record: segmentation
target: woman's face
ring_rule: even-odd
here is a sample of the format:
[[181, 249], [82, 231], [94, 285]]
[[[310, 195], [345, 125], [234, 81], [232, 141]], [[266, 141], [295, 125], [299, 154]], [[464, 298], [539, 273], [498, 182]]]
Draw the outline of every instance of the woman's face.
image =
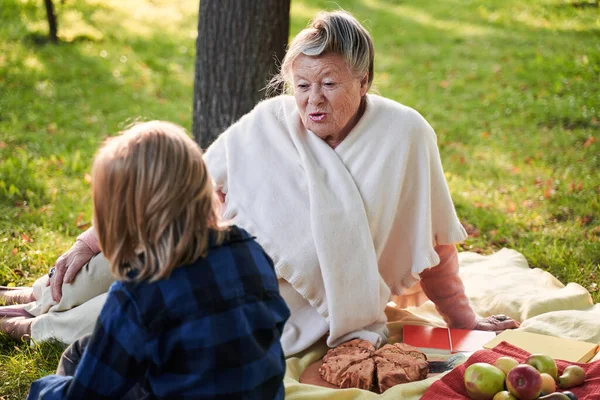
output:
[[366, 95], [368, 76], [358, 78], [351, 72], [344, 59], [336, 54], [327, 54], [319, 56], [307, 56], [301, 53], [294, 61], [292, 65], [292, 73], [296, 103], [304, 126], [325, 141], [334, 149], [345, 138], [360, 118], [359, 111], [362, 96]]

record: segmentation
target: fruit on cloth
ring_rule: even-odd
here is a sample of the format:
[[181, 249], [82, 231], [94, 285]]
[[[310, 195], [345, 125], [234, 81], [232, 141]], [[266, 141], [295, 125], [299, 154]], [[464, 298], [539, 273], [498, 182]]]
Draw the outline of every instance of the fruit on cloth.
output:
[[499, 358], [495, 361], [494, 366], [495, 366], [501, 370], [506, 376], [510, 370], [511, 369], [519, 364], [519, 362], [515, 359], [511, 357], [505, 356]]
[[555, 361], [550, 356], [543, 354], [531, 354], [524, 363], [532, 366], [541, 373], [546, 373], [550, 375], [554, 379], [556, 379], [558, 375], [558, 369]]
[[505, 390], [500, 392], [499, 392], [494, 396], [492, 400], [516, 400], [516, 398], [509, 392]]
[[542, 383], [542, 395], [545, 395], [550, 394], [556, 391], [556, 383], [553, 377], [546, 373], [541, 373]]
[[562, 375], [558, 377], [557, 382], [558, 386], [563, 389], [567, 389], [573, 387], [583, 384], [585, 380], [585, 372], [580, 366], [572, 365], [565, 368]]
[[570, 398], [569, 396], [563, 393], [557, 392], [556, 392], [537, 398], [540, 400], [569, 400]]
[[560, 393], [567, 395], [570, 400], [578, 400], [577, 396], [573, 393], [569, 391], [564, 391]]
[[508, 391], [520, 400], [532, 400], [537, 398], [540, 394], [542, 390], [542, 379], [540, 374], [533, 366], [526, 364], [520, 364], [511, 369], [506, 377], [506, 384]]
[[467, 368], [464, 374], [464, 382], [469, 398], [476, 400], [492, 400], [496, 394], [504, 389], [505, 374], [498, 368], [488, 363], [474, 363]]

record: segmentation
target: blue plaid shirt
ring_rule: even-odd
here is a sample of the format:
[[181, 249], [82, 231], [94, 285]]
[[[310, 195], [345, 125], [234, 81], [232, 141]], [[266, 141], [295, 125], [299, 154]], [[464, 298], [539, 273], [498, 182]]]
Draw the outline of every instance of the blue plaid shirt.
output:
[[211, 246], [206, 258], [201, 258], [192, 264], [176, 268], [170, 278], [151, 283], [138, 283], [116, 282], [112, 285], [89, 344], [73, 377], [52, 375], [39, 379], [32, 384], [28, 399], [97, 399], [120, 398], [138, 382], [157, 399], [284, 399], [283, 379], [285, 371], [285, 361], [280, 339], [284, 324], [289, 316], [289, 310], [278, 292], [278, 282], [270, 259], [248, 233], [233, 226], [221, 246]]

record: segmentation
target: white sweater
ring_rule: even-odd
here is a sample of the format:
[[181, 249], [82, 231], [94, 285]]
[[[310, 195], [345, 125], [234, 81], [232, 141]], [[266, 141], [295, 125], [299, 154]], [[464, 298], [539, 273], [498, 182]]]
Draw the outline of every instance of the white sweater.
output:
[[415, 110], [379, 96], [367, 95], [367, 105], [364, 115], [340, 145], [333, 149], [303, 126], [292, 96], [280, 96], [262, 102], [219, 137], [206, 152], [205, 160], [218, 188], [227, 195], [223, 216], [249, 231], [273, 258], [278, 277], [288, 283], [281, 286], [282, 293], [293, 313], [285, 328], [282, 340], [284, 351], [289, 355], [307, 348], [329, 330], [328, 345], [333, 346], [357, 336], [377, 344], [386, 338], [384, 308], [391, 294], [399, 294], [417, 282], [419, 272], [440, 262], [433, 246], [462, 241], [467, 236], [457, 218], [444, 176], [433, 130]]

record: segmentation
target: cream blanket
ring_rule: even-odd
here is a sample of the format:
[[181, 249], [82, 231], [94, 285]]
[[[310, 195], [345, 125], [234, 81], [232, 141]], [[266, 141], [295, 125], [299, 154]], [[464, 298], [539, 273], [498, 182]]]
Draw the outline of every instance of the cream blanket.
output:
[[[263, 102], [220, 136], [207, 150], [205, 160], [218, 188], [227, 195], [224, 216], [253, 234], [274, 260], [277, 274], [292, 285], [329, 324], [328, 345], [333, 346], [357, 336], [377, 344], [385, 337], [385, 306], [391, 293], [400, 294], [416, 282], [421, 271], [440, 262], [433, 245], [462, 241], [466, 235], [456, 216], [442, 169], [434, 131], [415, 110], [378, 96], [368, 95], [366, 111], [347, 138], [335, 150], [303, 127], [293, 96], [280, 96]], [[284, 350], [289, 354], [312, 345], [315, 338], [295, 336], [293, 344], [283, 340]], [[292, 329], [297, 311], [292, 307], [292, 321], [286, 328]], [[302, 329], [311, 329], [309, 322]], [[289, 304], [297, 303], [286, 298]]]
[[[523, 322], [520, 329], [531, 332], [546, 334], [586, 341], [600, 344], [600, 305], [594, 305], [589, 293], [578, 284], [570, 283], [565, 286], [549, 273], [539, 269], [530, 269], [524, 256], [514, 250], [504, 249], [490, 256], [483, 256], [469, 252], [459, 253], [460, 275], [465, 284], [466, 292], [475, 311], [481, 317], [496, 313], [503, 313]], [[379, 395], [357, 389], [335, 390], [306, 385], [298, 383], [298, 378], [305, 367], [323, 356], [327, 346], [320, 343], [298, 357], [289, 358], [287, 363], [286, 388], [286, 400], [312, 399], [316, 400], [375, 399], [400, 399], [408, 400], [419, 399], [425, 390], [440, 376], [409, 384], [399, 385]], [[416, 323], [443, 326], [444, 322], [432, 303], [429, 301], [419, 307], [399, 310], [393, 313], [395, 321], [387, 324], [392, 335], [398, 337], [403, 323]]]

